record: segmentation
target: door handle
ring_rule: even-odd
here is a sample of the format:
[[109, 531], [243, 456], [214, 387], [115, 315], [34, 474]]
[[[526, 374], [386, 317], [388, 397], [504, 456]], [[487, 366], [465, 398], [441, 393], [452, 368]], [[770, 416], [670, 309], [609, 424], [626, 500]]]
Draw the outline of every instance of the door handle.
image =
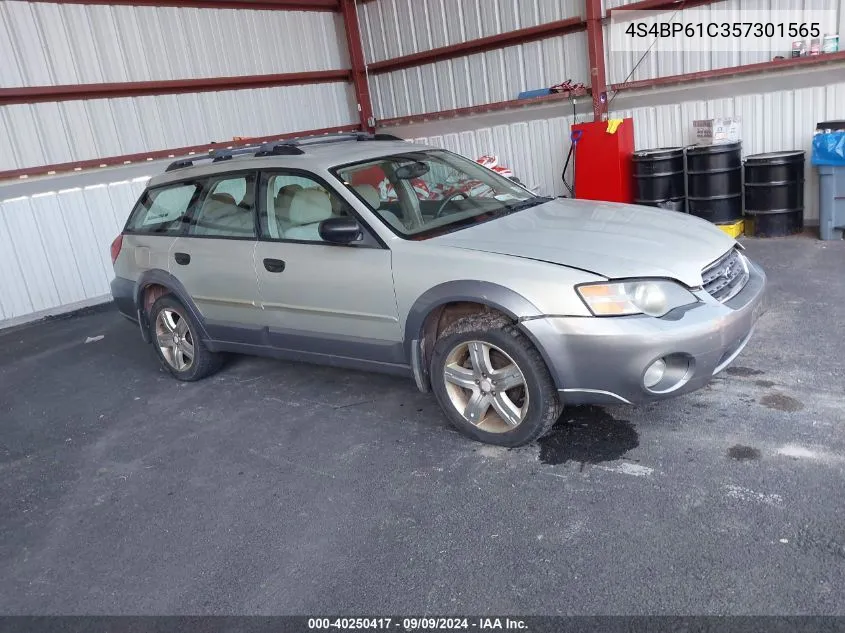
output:
[[191, 257], [188, 253], [177, 252], [174, 256], [176, 262], [181, 265], [187, 265], [191, 262]]
[[282, 260], [267, 258], [263, 260], [264, 267], [267, 271], [273, 273], [279, 273], [284, 271], [285, 267], [285, 262]]

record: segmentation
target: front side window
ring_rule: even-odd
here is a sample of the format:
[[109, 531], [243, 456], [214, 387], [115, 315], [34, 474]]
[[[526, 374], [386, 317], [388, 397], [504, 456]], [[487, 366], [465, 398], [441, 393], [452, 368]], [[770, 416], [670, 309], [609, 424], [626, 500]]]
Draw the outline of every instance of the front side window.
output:
[[256, 178], [255, 174], [234, 175], [209, 181], [206, 187], [208, 192], [194, 215], [188, 230], [188, 235], [219, 237], [256, 238], [255, 219], [255, 192]]
[[174, 235], [180, 233], [188, 210], [192, 202], [199, 194], [200, 188], [199, 183], [181, 183], [147, 190], [132, 213], [126, 227], [127, 230], [136, 233], [144, 233], [168, 235]]
[[413, 151], [335, 168], [332, 172], [374, 211], [378, 217], [402, 237], [422, 239], [501, 216], [548, 201], [548, 198], [536, 196], [508, 179], [467, 159], [443, 150]]
[[300, 173], [270, 173], [265, 174], [265, 183], [262, 188], [264, 199], [261, 221], [263, 234], [271, 239], [322, 242], [319, 232], [320, 223], [332, 217], [348, 217], [352, 214], [349, 205], [339, 195], [316, 180]]

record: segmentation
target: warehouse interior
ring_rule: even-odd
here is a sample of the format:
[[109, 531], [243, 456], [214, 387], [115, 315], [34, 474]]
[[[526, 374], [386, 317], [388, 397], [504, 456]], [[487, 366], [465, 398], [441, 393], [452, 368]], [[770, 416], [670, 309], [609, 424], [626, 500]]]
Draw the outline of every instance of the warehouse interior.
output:
[[[845, 472], [845, 355], [838, 325], [845, 319], [845, 53], [838, 44], [845, 27], [844, 0], [21, 0], [0, 3], [0, 468], [2, 477], [0, 615], [147, 615], [506, 614], [528, 616], [601, 615], [843, 615], [842, 476]], [[258, 358], [238, 358], [208, 382], [176, 383], [158, 369], [136, 326], [120, 318], [112, 300], [113, 244], [150, 180], [178, 160], [297, 138], [356, 133], [383, 134], [450, 151], [515, 177], [535, 195], [641, 205], [699, 216], [737, 240], [769, 276], [769, 301], [751, 343], [733, 364], [699, 392], [642, 406], [567, 406], [549, 435], [528, 447], [509, 449], [470, 443], [452, 431], [430, 397], [400, 378]], [[728, 12], [799, 13], [824, 19], [818, 36], [796, 37], [787, 49], [742, 40], [708, 50], [619, 50], [613, 47], [613, 17], [637, 10], [658, 11], [669, 22], [722, 18]]]

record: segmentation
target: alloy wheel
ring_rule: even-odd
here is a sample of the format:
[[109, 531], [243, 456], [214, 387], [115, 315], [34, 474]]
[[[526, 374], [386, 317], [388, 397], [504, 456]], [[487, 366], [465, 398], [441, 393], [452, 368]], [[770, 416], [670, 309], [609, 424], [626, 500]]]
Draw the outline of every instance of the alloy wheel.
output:
[[443, 371], [443, 376], [447, 393], [452, 404], [467, 422], [487, 432], [502, 433], [513, 430], [523, 421], [527, 413], [529, 396], [525, 376], [513, 359], [499, 347], [483, 341], [468, 341], [456, 345], [447, 356]]
[[166, 362], [174, 369], [178, 371], [184, 371], [190, 368], [194, 360], [194, 344], [193, 337], [186, 318], [174, 309], [164, 308], [158, 314], [155, 322], [156, 342]]

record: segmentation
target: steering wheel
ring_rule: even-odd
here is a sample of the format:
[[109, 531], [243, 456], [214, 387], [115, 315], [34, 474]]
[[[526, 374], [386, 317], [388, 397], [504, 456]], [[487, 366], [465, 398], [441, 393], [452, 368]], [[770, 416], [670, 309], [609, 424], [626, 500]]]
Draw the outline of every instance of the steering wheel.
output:
[[465, 199], [469, 199], [465, 192], [461, 191], [456, 191], [446, 197], [437, 210], [435, 214], [434, 219], [438, 219], [442, 216], [445, 209], [450, 202], [454, 199], [459, 196], [463, 197]]

